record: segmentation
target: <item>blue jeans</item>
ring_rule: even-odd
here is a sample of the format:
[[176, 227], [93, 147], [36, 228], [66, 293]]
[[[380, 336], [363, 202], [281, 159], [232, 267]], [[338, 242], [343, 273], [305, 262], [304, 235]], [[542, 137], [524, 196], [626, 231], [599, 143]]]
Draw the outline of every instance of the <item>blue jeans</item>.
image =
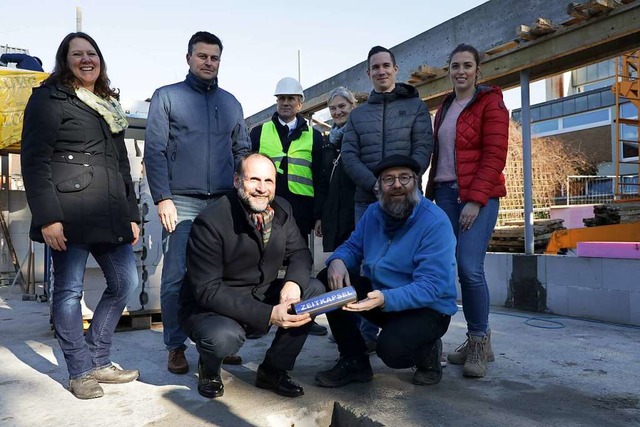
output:
[[186, 250], [189, 234], [194, 220], [200, 212], [218, 198], [216, 197], [203, 198], [175, 195], [171, 197], [177, 210], [177, 226], [173, 233], [168, 233], [163, 227], [163, 252], [164, 256], [161, 280], [161, 306], [164, 343], [168, 351], [179, 348], [186, 349], [185, 343], [187, 336], [180, 327], [178, 320], [178, 311], [179, 295], [186, 269]]
[[[359, 325], [359, 328], [362, 335], [366, 342], [377, 342], [379, 327], [361, 316], [357, 316], [356, 318]], [[355, 223], [357, 224], [364, 214], [367, 209], [370, 205], [370, 203], [359, 202], [355, 202]]]
[[458, 276], [461, 288], [463, 309], [469, 334], [480, 336], [485, 335], [488, 329], [488, 321], [490, 306], [490, 297], [484, 271], [484, 261], [489, 242], [496, 223], [499, 209], [499, 199], [495, 198], [489, 199], [486, 205], [480, 209], [478, 216], [470, 229], [465, 231], [460, 230], [459, 219], [465, 203], [458, 202], [459, 193], [456, 183], [443, 183], [436, 185], [435, 193], [435, 202], [447, 215], [453, 227], [457, 240], [457, 251], [456, 256], [458, 268]]
[[[131, 244], [114, 245], [110, 244], [67, 244], [67, 251], [51, 251], [54, 270], [54, 281], [52, 301], [53, 323], [67, 366], [71, 380], [78, 378], [96, 369], [111, 366], [110, 353], [113, 334], [130, 294], [138, 287], [138, 274]], [[87, 259], [89, 254], [93, 255], [103, 272], [106, 280], [106, 288], [94, 311], [92, 320], [86, 335], [83, 335], [83, 324], [81, 304], [84, 277]]]

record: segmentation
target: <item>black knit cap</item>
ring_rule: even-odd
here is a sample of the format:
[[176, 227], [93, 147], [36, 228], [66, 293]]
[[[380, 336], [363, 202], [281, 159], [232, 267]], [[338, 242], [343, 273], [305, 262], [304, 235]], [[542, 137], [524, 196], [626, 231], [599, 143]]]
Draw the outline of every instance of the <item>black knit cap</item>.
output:
[[417, 175], [419, 174], [420, 168], [419, 164], [412, 158], [408, 156], [398, 154], [394, 154], [383, 159], [374, 167], [373, 172], [376, 178], [383, 172], [387, 169], [395, 167], [405, 167], [409, 168]]

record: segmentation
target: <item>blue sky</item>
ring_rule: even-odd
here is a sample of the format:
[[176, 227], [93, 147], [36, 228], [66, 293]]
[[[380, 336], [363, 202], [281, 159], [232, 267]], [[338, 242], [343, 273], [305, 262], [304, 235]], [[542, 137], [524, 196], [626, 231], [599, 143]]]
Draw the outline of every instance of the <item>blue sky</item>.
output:
[[42, 58], [46, 72], [53, 68], [55, 51], [63, 37], [76, 29], [76, 5], [82, 9], [83, 30], [95, 38], [104, 54], [113, 86], [120, 88], [123, 101], [150, 97], [157, 87], [184, 79], [188, 69], [185, 59], [187, 40], [197, 30], [211, 31], [222, 39], [224, 46], [219, 77], [221, 86], [235, 95], [243, 105], [246, 117], [274, 104], [273, 90], [277, 81], [284, 76], [298, 77], [298, 51], [301, 51], [301, 82], [305, 88], [324, 80], [364, 60], [370, 47], [377, 44], [392, 47], [443, 22], [485, 2], [481, 0], [446, 2], [431, 0], [390, 0], [308, 2], [302, 1], [219, 1], [105, 0], [46, 1], [38, 0], [0, 0], [3, 17], [0, 29], [0, 44], [30, 49], [31, 54]]

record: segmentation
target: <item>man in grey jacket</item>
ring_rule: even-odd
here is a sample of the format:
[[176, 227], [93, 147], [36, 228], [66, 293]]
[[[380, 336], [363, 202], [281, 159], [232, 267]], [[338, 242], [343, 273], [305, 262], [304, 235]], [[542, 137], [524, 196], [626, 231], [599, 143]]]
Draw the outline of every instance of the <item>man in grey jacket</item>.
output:
[[410, 156], [421, 166], [419, 177], [426, 171], [431, 157], [433, 146], [433, 136], [430, 116], [425, 104], [419, 97], [417, 90], [411, 85], [395, 82], [398, 69], [393, 52], [381, 46], [375, 46], [369, 51], [367, 73], [373, 85], [373, 89], [366, 103], [359, 105], [350, 115], [344, 132], [342, 158], [348, 174], [358, 187], [355, 195], [356, 209], [356, 222], [362, 215], [368, 206], [377, 200], [373, 190], [376, 180], [372, 170], [381, 160], [393, 154], [400, 154]]
[[[352, 111], [346, 124], [343, 140], [342, 159], [346, 172], [357, 186], [355, 197], [355, 221], [358, 222], [370, 204], [376, 201], [375, 186], [377, 182], [373, 170], [380, 161], [391, 155], [403, 155], [411, 157], [420, 166], [419, 177], [425, 172], [429, 164], [433, 147], [433, 132], [429, 112], [414, 86], [396, 82], [398, 67], [392, 51], [380, 46], [375, 46], [368, 52], [367, 67], [367, 74], [373, 84], [373, 89], [366, 103], [362, 104]], [[378, 328], [364, 320], [361, 324], [361, 331], [370, 352], [376, 348]]]
[[[179, 294], [186, 268], [185, 256], [187, 241], [194, 218], [207, 206], [233, 187], [233, 172], [235, 165], [251, 148], [241, 105], [234, 96], [219, 87], [217, 78], [223, 46], [219, 38], [209, 32], [197, 32], [190, 38], [186, 58], [190, 70], [185, 81], [156, 89], [151, 101], [146, 130], [144, 159], [151, 195], [158, 208], [158, 213], [163, 229], [163, 249], [164, 257], [161, 281], [161, 305], [165, 345], [169, 352], [167, 369], [174, 374], [187, 374], [189, 367], [184, 355], [186, 335], [180, 328], [177, 316]], [[237, 355], [226, 361], [240, 363]]]

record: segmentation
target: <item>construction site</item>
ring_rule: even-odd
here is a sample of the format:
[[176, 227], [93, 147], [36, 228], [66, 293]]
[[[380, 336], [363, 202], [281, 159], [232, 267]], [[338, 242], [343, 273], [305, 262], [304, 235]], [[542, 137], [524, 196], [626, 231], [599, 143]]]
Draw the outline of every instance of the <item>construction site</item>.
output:
[[[142, 371], [138, 382], [107, 387], [105, 398], [80, 403], [65, 389], [67, 379], [63, 356], [50, 326], [51, 249], [28, 239], [30, 215], [20, 173], [21, 115], [32, 89], [48, 75], [0, 66], [0, 207], [0, 425], [104, 425], [339, 426], [372, 425], [603, 426], [640, 425], [640, 391], [635, 372], [640, 372], [640, 197], [640, 115], [640, 0], [591, 0], [575, 3], [553, 0], [491, 0], [391, 48], [399, 66], [398, 80], [414, 85], [432, 114], [451, 89], [447, 71], [447, 55], [456, 44], [472, 41], [481, 53], [481, 82], [507, 89], [520, 88], [522, 107], [511, 112], [508, 159], [505, 173], [507, 190], [484, 264], [492, 302], [490, 319], [497, 357], [485, 379], [464, 380], [458, 366], [447, 366], [441, 383], [429, 389], [411, 385], [410, 371], [392, 370], [373, 355], [374, 382], [330, 390], [315, 386], [314, 373], [332, 364], [338, 356], [336, 345], [323, 336], [308, 339], [292, 374], [306, 389], [303, 398], [287, 400], [253, 387], [254, 373], [275, 332], [246, 343], [240, 353], [245, 363], [222, 368], [229, 392], [222, 399], [208, 400], [197, 395], [195, 373], [178, 377], [166, 372], [160, 308], [160, 277], [162, 269], [162, 227], [146, 181], [143, 161], [145, 114], [130, 115], [126, 138], [131, 171], [143, 220], [140, 240], [134, 247], [140, 281], [122, 316], [112, 350], [115, 363]], [[321, 130], [327, 130], [321, 120], [332, 88], [345, 85], [363, 101], [371, 89], [365, 61], [304, 90], [303, 114]], [[85, 275], [83, 314], [87, 326], [104, 288], [104, 276], [91, 257]], [[463, 341], [467, 325], [460, 308], [443, 340], [445, 354]], [[530, 106], [530, 83], [545, 81], [546, 102]], [[270, 119], [276, 109], [273, 105], [245, 119], [249, 129]], [[315, 272], [320, 270], [329, 254], [322, 251], [322, 241], [312, 238]], [[194, 344], [186, 353], [192, 366], [198, 362]], [[29, 51], [0, 45], [0, 53]], [[498, 16], [501, 25], [477, 25]], [[324, 314], [317, 322], [328, 327]]]

